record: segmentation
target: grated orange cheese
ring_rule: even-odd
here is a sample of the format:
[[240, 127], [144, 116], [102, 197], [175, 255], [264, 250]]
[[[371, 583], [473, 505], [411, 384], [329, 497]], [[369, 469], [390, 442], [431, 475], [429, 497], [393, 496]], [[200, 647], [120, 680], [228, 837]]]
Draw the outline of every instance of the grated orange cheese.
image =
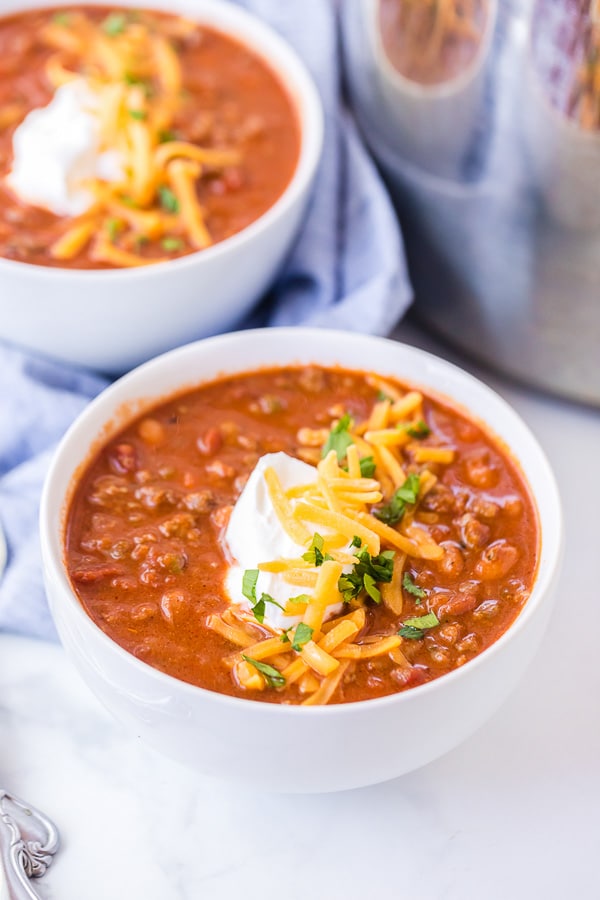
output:
[[[423, 397], [418, 391], [401, 392], [380, 378], [374, 382], [387, 396], [376, 402], [366, 420], [348, 425], [352, 441], [345, 450], [345, 464], [332, 449], [316, 463], [316, 481], [284, 490], [274, 469], [266, 468], [264, 478], [275, 513], [287, 534], [306, 550], [319, 548], [321, 556], [268, 560], [257, 563], [258, 570], [280, 574], [284, 581], [306, 590], [306, 598], [286, 601], [283, 614], [301, 618], [302, 632], [296, 624], [284, 635], [269, 636], [245, 646], [252, 659], [272, 661], [286, 686], [297, 684], [305, 706], [329, 702], [352, 668], [379, 656], [386, 656], [402, 669], [410, 665], [401, 649], [402, 637], [398, 634], [361, 637], [367, 620], [364, 595], [352, 600], [356, 608], [325, 620], [327, 608], [341, 604], [340, 576], [357, 565], [365, 548], [373, 556], [379, 554], [382, 546], [396, 550], [391, 581], [380, 583], [381, 600], [397, 618], [403, 611], [403, 574], [408, 559], [440, 560], [445, 552], [432, 536], [429, 526], [436, 521], [418, 510], [420, 502], [437, 482], [437, 476], [426, 464], [442, 465], [453, 460], [454, 450], [412, 440], [405, 425], [419, 425]], [[415, 502], [409, 505], [397, 525], [386, 524], [374, 514], [379, 503], [388, 501], [415, 471], [419, 479]], [[257, 683], [256, 673], [240, 666], [241, 649], [228, 658], [238, 682], [251, 691]], [[322, 429], [302, 428], [297, 437], [308, 448], [315, 448], [315, 434], [324, 444], [329, 433]], [[373, 474], [362, 475], [361, 459], [372, 458]], [[295, 643], [297, 633], [306, 638], [302, 645]], [[208, 624], [224, 633], [223, 625]], [[340, 422], [338, 412], [332, 426]], [[258, 689], [265, 689], [265, 678]]]
[[[164, 261], [176, 249], [202, 249], [212, 244], [212, 240], [198, 196], [198, 186], [205, 174], [240, 162], [240, 153], [228, 148], [218, 149], [202, 147], [190, 142], [168, 137], [185, 100], [182, 90], [183, 78], [179, 59], [170, 39], [184, 35], [197, 26], [187, 20], [175, 19], [176, 25], [165, 25], [166, 33], [159, 33], [151, 20], [136, 21], [136, 16], [126, 13], [114, 34], [108, 27], [111, 13], [103, 22], [95, 22], [83, 12], [70, 11], [68, 28], [51, 21], [41, 29], [42, 40], [53, 50], [45, 65], [46, 77], [55, 89], [75, 80], [83, 80], [96, 99], [101, 142], [99, 152], [114, 151], [118, 154], [122, 174], [109, 183], [97, 178], [85, 185], [97, 198], [92, 223], [69, 222], [62, 237], [51, 246], [50, 253], [57, 259], [73, 259], [90, 241], [92, 259], [119, 267], [129, 267]], [[168, 254], [162, 258], [145, 259], [138, 252], [142, 239], [169, 238]], [[160, 188], [167, 184], [175, 195], [177, 208], [166, 209], [162, 206]], [[117, 213], [124, 225], [112, 239], [106, 236], [108, 223]]]
[[448, 464], [454, 460], [455, 452], [452, 448], [434, 447], [411, 447], [414, 461], [418, 463], [428, 462], [432, 462]]

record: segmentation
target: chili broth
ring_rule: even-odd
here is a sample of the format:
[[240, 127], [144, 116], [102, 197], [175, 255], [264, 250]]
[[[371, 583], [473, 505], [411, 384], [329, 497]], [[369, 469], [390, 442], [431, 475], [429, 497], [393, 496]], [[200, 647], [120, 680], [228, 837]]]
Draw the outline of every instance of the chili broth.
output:
[[[400, 384], [363, 373], [314, 366], [253, 372], [212, 382], [161, 404], [123, 430], [92, 461], [77, 486], [68, 515], [65, 554], [71, 581], [87, 613], [114, 641], [149, 664], [177, 678], [213, 691], [270, 702], [301, 703], [307, 700], [301, 682], [285, 684], [258, 670], [260, 689], [247, 689], [236, 676], [231, 662], [244, 650], [210, 625], [216, 618], [224, 622], [233, 608], [223, 586], [230, 563], [222, 541], [231, 511], [257, 461], [266, 453], [282, 451], [318, 466], [323, 456], [323, 436], [341, 431], [345, 420], [350, 439], [360, 445], [377, 404], [405, 403], [415, 392]], [[347, 616], [360, 611], [362, 624], [352, 640], [357, 647], [392, 638], [391, 651], [370, 659], [343, 659], [344, 671], [330, 699], [334, 703], [369, 699], [404, 690], [439, 677], [463, 665], [492, 644], [512, 623], [529, 597], [537, 566], [539, 537], [536, 512], [526, 484], [511, 454], [478, 424], [441, 399], [423, 394], [408, 422], [414, 433], [409, 443], [390, 451], [407, 476], [432, 482], [411, 513], [412, 525], [440, 549], [436, 560], [407, 556], [401, 565], [401, 612], [387, 605], [383, 583], [381, 603], [362, 592], [347, 605]], [[275, 635], [256, 618], [248, 615], [238, 621], [257, 645]], [[381, 515], [396, 495], [381, 473], [382, 501], [365, 505], [365, 516]], [[281, 665], [298, 652], [281, 642]], [[383, 537], [381, 551], [394, 549]], [[387, 527], [402, 529], [402, 520]]]
[[[290, 182], [299, 158], [300, 138], [298, 117], [284, 84], [256, 52], [222, 32], [165, 12], [79, 5], [27, 11], [0, 18], [0, 257], [38, 265], [84, 269], [139, 265], [176, 258], [220, 242], [254, 222], [276, 202]], [[61, 83], [75, 77], [91, 79], [99, 90], [123, 90], [123, 108], [115, 130], [115, 142], [135, 146], [134, 163], [127, 164], [120, 181], [97, 183], [96, 206], [80, 216], [56, 215], [48, 209], [22, 201], [7, 180], [13, 161], [13, 135], [30, 111], [46, 107]], [[159, 46], [167, 76], [150, 67], [145, 53], [127, 56], [129, 30], [132, 44]], [[169, 81], [168, 71], [176, 82], [165, 97], [163, 81]], [[90, 48], [100, 47], [95, 57]]]

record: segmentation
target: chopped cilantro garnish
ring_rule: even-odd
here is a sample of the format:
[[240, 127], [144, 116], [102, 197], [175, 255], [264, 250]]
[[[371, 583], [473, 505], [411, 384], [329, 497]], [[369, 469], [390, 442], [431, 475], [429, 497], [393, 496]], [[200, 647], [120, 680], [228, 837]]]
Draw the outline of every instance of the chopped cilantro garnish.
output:
[[330, 560], [333, 558], [327, 553], [323, 554], [324, 539], [321, 535], [315, 532], [310, 546], [308, 551], [302, 555], [302, 559], [314, 566], [318, 567], [322, 565], [325, 560]]
[[346, 454], [347, 448], [355, 442], [349, 432], [352, 422], [351, 418], [348, 414], [344, 414], [339, 420], [336, 425], [332, 428], [322, 449], [322, 458], [326, 457], [331, 450], [335, 450], [339, 462], [342, 462]]
[[159, 143], [164, 143], [171, 142], [176, 140], [176, 134], [173, 130], [169, 129], [166, 129], [159, 131], [158, 137]]
[[263, 625], [265, 613], [265, 599], [266, 595], [262, 594], [260, 599], [252, 606], [252, 611], [254, 616], [259, 623]]
[[[361, 477], [370, 478], [374, 476], [376, 465], [374, 459], [374, 457], [370, 456], [359, 459]], [[340, 467], [345, 471], [348, 472], [348, 466], [345, 464]]]
[[376, 582], [390, 582], [392, 577], [395, 551], [390, 550], [384, 551], [376, 556], [371, 556], [366, 548], [357, 553], [358, 561], [354, 566], [351, 572], [342, 574], [338, 580], [338, 588], [345, 602], [349, 602], [360, 595], [363, 590], [378, 604], [382, 598], [376, 586]]
[[422, 639], [426, 631], [440, 624], [438, 619], [434, 612], [430, 612], [425, 615], [420, 617], [413, 617], [406, 619], [402, 626], [398, 632], [399, 636], [409, 639]]
[[292, 644], [292, 649], [299, 652], [306, 643], [312, 638], [313, 633], [313, 629], [302, 621], [296, 627]]
[[364, 573], [364, 587], [367, 594], [377, 603], [381, 603], [381, 594], [379, 590], [376, 585], [375, 580], [369, 573]]
[[148, 117], [146, 111], [138, 109], [128, 109], [128, 113], [131, 118], [135, 120], [144, 120]]
[[164, 184], [158, 187], [158, 192], [160, 204], [165, 211], [175, 214], [179, 212], [180, 207], [178, 199], [172, 190]]
[[419, 420], [418, 422], [408, 426], [405, 431], [412, 437], [416, 439], [423, 439], [431, 434], [431, 430], [424, 420]]
[[415, 584], [410, 573], [406, 571], [403, 576], [402, 585], [403, 589], [409, 594], [417, 598], [417, 602], [420, 602], [423, 598], [427, 596], [427, 592]]
[[391, 401], [393, 399], [382, 390], [379, 390], [377, 396], [377, 400], [378, 402], [382, 402], [386, 400], [390, 400]]
[[174, 252], [182, 248], [184, 244], [183, 240], [179, 238], [171, 236], [166, 236], [161, 240], [161, 245], [164, 250], [168, 252]]
[[258, 600], [256, 596], [256, 589], [259, 573], [259, 569], [250, 569], [244, 571], [242, 581], [242, 593], [249, 601], [251, 605], [253, 614], [259, 623], [262, 624], [264, 620], [266, 603], [270, 603], [278, 607], [283, 610], [283, 607], [269, 594], [263, 592]]
[[122, 33], [125, 29], [127, 22], [126, 16], [122, 13], [113, 12], [107, 17], [102, 24], [103, 31], [110, 37], [114, 37]]
[[284, 611], [289, 615], [293, 615], [295, 613], [289, 610], [289, 604], [308, 604], [310, 598], [308, 594], [303, 593], [298, 595], [294, 597], [289, 598], [286, 604]]
[[131, 73], [126, 73], [124, 76], [125, 83], [131, 86], [137, 86], [143, 89], [143, 91], [146, 97], [152, 96], [153, 92], [153, 88], [151, 82], [147, 79]]
[[413, 504], [417, 501], [420, 483], [420, 479], [419, 475], [415, 473], [411, 473], [403, 484], [396, 490], [396, 495], [407, 504]]
[[394, 525], [403, 517], [407, 504], [413, 504], [417, 501], [420, 481], [419, 476], [415, 473], [411, 473], [402, 485], [397, 489], [389, 503], [375, 510], [374, 515], [383, 522], [389, 525]]
[[242, 658], [249, 663], [263, 675], [268, 686], [272, 688], [277, 688], [285, 686], [286, 681], [285, 677], [274, 667], [260, 661], [254, 659], [242, 653]]
[[361, 476], [366, 478], [370, 478], [374, 475], [376, 466], [373, 455], [372, 456], [364, 457], [359, 460]]
[[351, 542], [351, 546], [354, 547], [360, 548], [362, 545], [362, 540], [359, 536], [355, 535], [354, 535]]
[[391, 581], [393, 570], [393, 563], [395, 555], [395, 550], [387, 550], [383, 551], [378, 555], [369, 558], [368, 550], [363, 550], [359, 556], [365, 567], [370, 568], [373, 576], [378, 582], [387, 582]]
[[263, 592], [257, 602], [252, 607], [252, 611], [257, 621], [261, 624], [263, 624], [266, 610], [266, 603], [271, 603], [284, 611], [284, 607], [270, 595]]
[[256, 604], [256, 586], [259, 574], [259, 569], [250, 569], [244, 571], [242, 581], [242, 593], [252, 604]]
[[121, 221], [116, 218], [111, 218], [106, 221], [106, 226], [109, 238], [112, 244], [116, 239], [121, 229], [122, 225]]
[[343, 601], [346, 602], [350, 602], [359, 595], [363, 588], [364, 584], [363, 578], [352, 572], [340, 576], [338, 580], [338, 589], [342, 595]]

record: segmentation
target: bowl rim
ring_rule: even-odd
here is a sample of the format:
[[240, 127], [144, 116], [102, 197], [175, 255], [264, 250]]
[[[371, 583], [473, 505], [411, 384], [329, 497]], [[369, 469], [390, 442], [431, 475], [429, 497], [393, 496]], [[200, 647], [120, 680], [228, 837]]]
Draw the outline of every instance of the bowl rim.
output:
[[[172, 9], [167, 9], [167, 0], [121, 0], [124, 8], [146, 8], [175, 15], [185, 15], [246, 46], [259, 58], [282, 86], [297, 117], [299, 133], [298, 157], [292, 176], [275, 202], [256, 219], [239, 231], [209, 247], [182, 256], [141, 267], [98, 269], [84, 269], [48, 266], [0, 257], [0, 278], [3, 273], [31, 278], [81, 280], [83, 286], [94, 280], [138, 279], [148, 274], [152, 276], [164, 275], [175, 267], [179, 270], [194, 267], [200, 259], [214, 260], [253, 240], [274, 225], [303, 195], [310, 187], [321, 159], [324, 140], [325, 120], [320, 94], [306, 64], [288, 41], [277, 33], [273, 27], [254, 14], [228, 0], [194, 0], [193, 12], [183, 12], [179, 7], [181, 0], [175, 0]], [[0, 18], [23, 12], [55, 8], [56, 4], [50, 0], [41, 0], [21, 6], [14, 0], [8, 0], [9, 10], [4, 10], [4, 1], [0, 0]], [[83, 6], [114, 6], [113, 0], [84, 0]]]
[[[59, 585], [62, 599], [77, 618], [104, 646], [145, 676], [194, 698], [259, 715], [298, 716], [350, 716], [362, 711], [415, 702], [421, 697], [448, 688], [457, 681], [476, 676], [477, 670], [495, 657], [524, 630], [552, 587], [562, 559], [564, 539], [562, 505], [555, 477], [546, 455], [531, 429], [509, 403], [483, 381], [460, 367], [430, 352], [396, 340], [351, 332], [307, 327], [271, 327], [232, 332], [200, 340], [164, 353], [130, 371], [106, 388], [83, 409], [64, 435], [54, 453], [42, 490], [39, 519], [39, 528], [44, 570], [51, 572], [53, 583]], [[505, 416], [516, 432], [519, 442], [535, 455], [536, 474], [544, 483], [545, 507], [552, 512], [543, 521], [538, 499], [521, 464], [521, 453], [494, 430], [487, 418], [471, 413], [511, 454], [529, 490], [538, 520], [538, 563], [530, 596], [515, 619], [498, 639], [461, 667], [423, 684], [381, 697], [322, 706], [289, 705], [227, 695], [183, 681], [148, 664], [117, 644], [86, 613], [69, 580], [64, 564], [64, 531], [70, 485], [94, 450], [94, 441], [109, 439], [104, 429], [124, 402], [122, 393], [131, 387], [139, 387], [137, 395], [150, 408], [168, 397], [232, 373], [256, 371], [260, 366], [216, 372], [212, 377], [180, 381], [180, 386], [162, 395], [143, 393], [147, 375], [178, 365], [181, 372], [187, 372], [186, 357], [192, 359], [206, 347], [221, 350], [221, 359], [240, 342], [266, 340], [276, 353], [279, 343], [289, 339], [295, 347], [307, 347], [298, 360], [292, 352], [287, 362], [265, 361], [261, 366], [266, 368], [297, 364], [335, 366], [334, 362], [323, 362], [310, 348], [314, 340], [324, 338], [333, 345], [338, 341], [354, 342], [358, 347], [392, 345], [408, 360], [435, 367], [488, 400], [491, 408]], [[56, 498], [61, 467], [83, 436], [86, 447], [85, 454], [78, 453], [74, 463], [69, 463], [67, 483]], [[411, 385], [419, 386], [469, 414], [467, 405], [417, 377]], [[89, 444], [88, 421], [102, 414], [104, 424], [96, 428]], [[121, 422], [109, 434], [117, 433], [125, 424]], [[135, 409], [130, 416], [130, 421], [143, 410]], [[54, 519], [58, 517], [60, 527], [55, 531]], [[341, 368], [353, 368], [343, 362]]]

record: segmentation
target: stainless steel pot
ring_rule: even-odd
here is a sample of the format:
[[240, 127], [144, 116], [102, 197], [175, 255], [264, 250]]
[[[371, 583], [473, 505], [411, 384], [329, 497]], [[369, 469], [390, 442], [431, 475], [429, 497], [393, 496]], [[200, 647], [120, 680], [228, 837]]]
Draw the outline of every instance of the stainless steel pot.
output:
[[340, 7], [346, 75], [351, 101], [364, 135], [388, 183], [402, 223], [419, 317], [443, 336], [481, 360], [528, 383], [577, 400], [600, 405], [600, 131], [586, 130], [560, 108], [556, 95], [576, 65], [565, 50], [581, 20], [576, 17], [589, 11], [590, 0], [488, 0], [477, 51], [465, 70], [443, 82], [427, 86], [410, 80], [393, 66], [383, 44], [379, 0], [344, 0]]

